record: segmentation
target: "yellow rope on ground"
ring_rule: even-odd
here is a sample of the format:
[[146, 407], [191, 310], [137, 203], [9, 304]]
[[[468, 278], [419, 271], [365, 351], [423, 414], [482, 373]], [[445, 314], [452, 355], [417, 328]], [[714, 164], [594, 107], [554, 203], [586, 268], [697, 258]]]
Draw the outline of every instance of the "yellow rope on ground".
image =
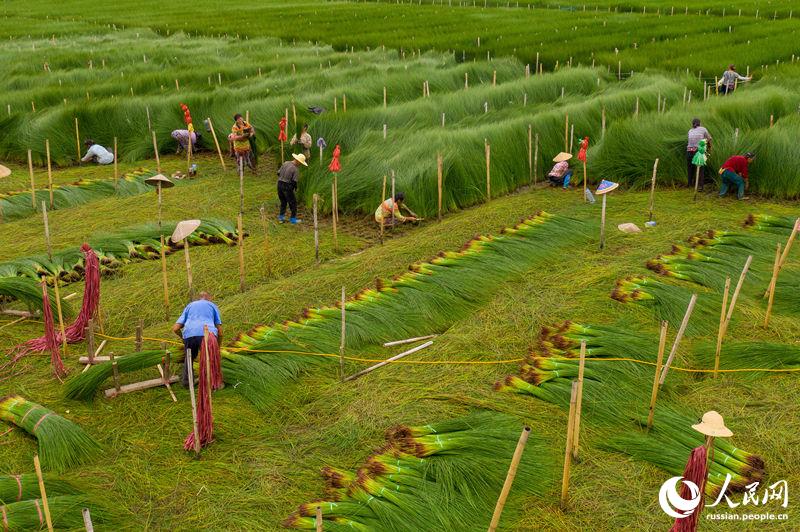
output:
[[[514, 359], [466, 361], [462, 360], [410, 360], [402, 359], [388, 362], [388, 364], [429, 365], [501, 365], [525, 362], [526, 358], [516, 358]], [[764, 372], [783, 373], [800, 372], [800, 368], [755, 368], [721, 369], [717, 370], [709, 369], [698, 369], [670, 366], [670, 370], [691, 373], [725, 373]], [[232, 352], [264, 353], [275, 354], [290, 354], [331, 358], [340, 358], [339, 353], [324, 353], [288, 350], [261, 350], [231, 347], [222, 349], [223, 351]], [[618, 362], [630, 362], [655, 367], [656, 363], [632, 358], [590, 357], [589, 361]], [[370, 364], [387, 362], [387, 359], [375, 359], [347, 356], [343, 356], [343, 360]], [[98, 337], [115, 341], [133, 341], [136, 337], [115, 337], [98, 333], [94, 335]], [[160, 338], [143, 337], [142, 340], [168, 343], [182, 346], [182, 342]], [[578, 358], [558, 357], [529, 357], [535, 359], [576, 361]]]

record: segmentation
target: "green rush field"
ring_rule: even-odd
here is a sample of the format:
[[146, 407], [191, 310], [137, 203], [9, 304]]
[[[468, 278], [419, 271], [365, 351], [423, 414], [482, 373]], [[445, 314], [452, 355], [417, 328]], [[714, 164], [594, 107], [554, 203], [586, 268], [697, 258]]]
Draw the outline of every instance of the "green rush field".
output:
[[[706, 504], [729, 497], [700, 515], [699, 530], [798, 530], [800, 422], [800, 253], [795, 241], [779, 270], [772, 304], [764, 296], [773, 276], [777, 246], [791, 245], [800, 196], [800, 57], [797, 3], [788, 0], [612, 1], [469, 0], [241, 2], [25, 2], [10, 0], [0, 5], [0, 161], [12, 174], [0, 179], [0, 514], [4, 530], [45, 530], [32, 458], [41, 456], [55, 530], [84, 530], [81, 508], [90, 508], [95, 530], [314, 530], [315, 506], [321, 507], [324, 531], [486, 531], [523, 425], [532, 429], [498, 530], [667, 530], [674, 522], [659, 505], [659, 488], [671, 477], [682, 476], [690, 451], [704, 441], [691, 427], [710, 409], [720, 412], [734, 436], [717, 438], [703, 489]], [[204, 220], [189, 247], [194, 288], [211, 292], [222, 314], [221, 368], [225, 386], [212, 394], [214, 439], [197, 458], [183, 446], [193, 426], [189, 390], [174, 383], [175, 403], [163, 386], [107, 398], [103, 392], [115, 388], [110, 361], [83, 370], [88, 341], [79, 339], [60, 351], [68, 376], [55, 378], [49, 350], [21, 354], [18, 346], [45, 333], [40, 281], [59, 285], [66, 325], [79, 318], [89, 264], [78, 247], [89, 241], [100, 259], [101, 289], [95, 343], [114, 356], [122, 385], [156, 378], [165, 348], [179, 373], [182, 347], [170, 330], [188, 298], [185, 254], [176, 243], [165, 257], [169, 310], [165, 313], [156, 193], [143, 182], [159, 168], [167, 177], [188, 168], [169, 133], [184, 126], [181, 104], [187, 104], [202, 139], [193, 160], [200, 173], [163, 191], [162, 216], [167, 236], [179, 220]], [[278, 224], [277, 168], [295, 149], [278, 141], [279, 120], [286, 115], [289, 138], [306, 122], [315, 142], [297, 190], [301, 225]], [[578, 377], [580, 340], [587, 342], [577, 459], [572, 461], [567, 505], [559, 506], [572, 384]], [[713, 135], [705, 191], [687, 188], [686, 131], [697, 116]], [[239, 178], [226, 146], [234, 113], [247, 114], [256, 129], [257, 169]], [[662, 321], [667, 323], [666, 359], [693, 293], [698, 300], [658, 397], [652, 430], [646, 427]], [[747, 201], [718, 197], [718, 169], [730, 155], [754, 151]], [[352, 381], [340, 381], [341, 289], [347, 294], [343, 370], [348, 376], [420, 343], [383, 347], [384, 342], [434, 334], [432, 345]], [[390, 193], [392, 180], [422, 221], [379, 232], [372, 213]], [[586, 179], [592, 193], [603, 178], [621, 183], [607, 198], [605, 246], [600, 250], [601, 200], [584, 202], [578, 150], [588, 136]], [[720, 374], [712, 375], [727, 276], [733, 294], [744, 263], [749, 264], [721, 347]], [[118, 167], [77, 163], [86, 137], [118, 150]], [[546, 187], [547, 173], [561, 150], [573, 153], [573, 188]], [[717, 94], [714, 83], [730, 62], [753, 78], [727, 97]], [[334, 243], [331, 156], [338, 144], [342, 169], [336, 176], [338, 216]], [[244, 272], [241, 282], [237, 230], [241, 190]], [[315, 260], [314, 197], [318, 199], [319, 261]], [[54, 197], [47, 213], [52, 258], [48, 256], [42, 209]], [[633, 221], [643, 232], [626, 235], [616, 226]], [[222, 146], [223, 169], [206, 118]], [[766, 497], [785, 483], [787, 499]], [[134, 335], [140, 322], [144, 339], [138, 351]], [[442, 192], [437, 191], [437, 159], [441, 160]], [[741, 504], [749, 489], [760, 498]]]

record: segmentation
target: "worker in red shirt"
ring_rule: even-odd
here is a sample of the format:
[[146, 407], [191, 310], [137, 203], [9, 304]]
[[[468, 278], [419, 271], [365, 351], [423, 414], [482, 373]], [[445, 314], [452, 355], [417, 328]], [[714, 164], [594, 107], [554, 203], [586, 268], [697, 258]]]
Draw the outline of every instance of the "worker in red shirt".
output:
[[748, 165], [755, 159], [755, 153], [748, 152], [743, 155], [736, 155], [729, 158], [720, 169], [719, 173], [721, 177], [721, 186], [719, 196], [722, 197], [726, 195], [730, 187], [735, 187], [737, 191], [737, 196], [739, 200], [748, 199], [744, 195], [745, 190], [748, 186]]

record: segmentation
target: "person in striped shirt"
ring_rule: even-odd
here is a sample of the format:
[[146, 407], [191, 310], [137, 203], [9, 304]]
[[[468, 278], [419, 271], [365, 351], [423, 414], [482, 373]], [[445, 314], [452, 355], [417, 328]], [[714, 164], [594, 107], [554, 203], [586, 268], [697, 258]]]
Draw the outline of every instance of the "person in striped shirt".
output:
[[[688, 139], [686, 156], [687, 160], [688, 174], [688, 187], [693, 188], [694, 186], [697, 168], [693, 163], [693, 159], [698, 149], [698, 145], [701, 140], [706, 140], [707, 144], [707, 152], [710, 153], [712, 138], [707, 129], [701, 126], [701, 122], [699, 118], [692, 119], [692, 127], [688, 132]], [[702, 190], [705, 184], [705, 167], [700, 167], [699, 178], [699, 189]]]

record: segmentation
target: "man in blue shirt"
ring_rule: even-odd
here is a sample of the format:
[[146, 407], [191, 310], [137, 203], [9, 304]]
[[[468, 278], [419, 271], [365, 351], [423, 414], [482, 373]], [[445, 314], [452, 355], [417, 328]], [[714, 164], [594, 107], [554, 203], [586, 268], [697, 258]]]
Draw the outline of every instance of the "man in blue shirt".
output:
[[173, 332], [183, 339], [185, 348], [191, 351], [191, 361], [185, 361], [181, 379], [183, 386], [187, 388], [189, 384], [188, 375], [188, 366], [197, 356], [204, 337], [204, 327], [208, 325], [209, 333], [214, 334], [221, 345], [222, 335], [220, 312], [218, 308], [212, 301], [211, 295], [207, 292], [200, 292], [198, 299], [188, 304], [173, 327]]

